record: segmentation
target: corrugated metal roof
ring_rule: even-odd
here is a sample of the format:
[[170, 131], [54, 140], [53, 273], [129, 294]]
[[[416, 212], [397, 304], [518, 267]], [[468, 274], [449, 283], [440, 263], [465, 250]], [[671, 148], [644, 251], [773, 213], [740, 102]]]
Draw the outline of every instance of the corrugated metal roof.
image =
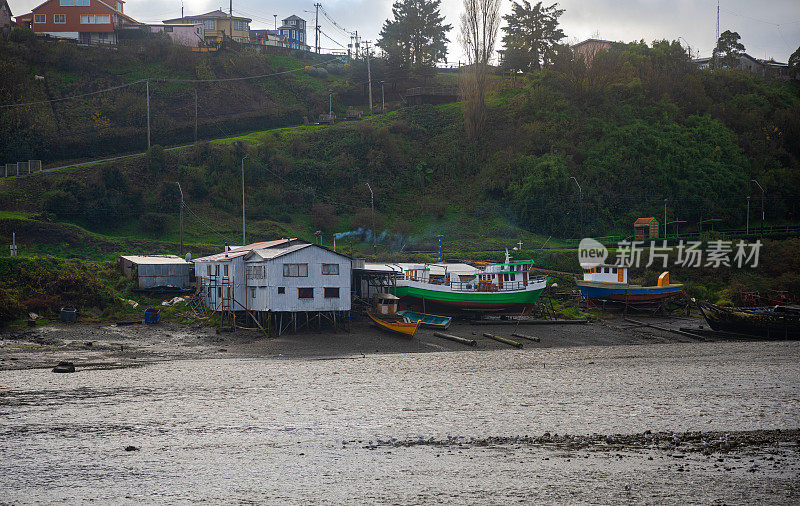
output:
[[252, 243], [248, 245], [232, 248], [226, 252], [216, 254], [196, 259], [195, 262], [214, 261], [226, 261], [249, 253], [254, 250], [260, 249], [271, 248], [283, 244], [297, 241], [297, 238], [292, 238], [288, 239], [284, 239]]
[[[299, 244], [281, 248], [258, 249], [251, 251], [252, 255], [246, 260], [251, 261], [259, 261], [273, 259], [312, 246], [312, 244]], [[260, 258], [252, 258], [256, 256]]]
[[120, 257], [137, 265], [178, 264], [190, 264], [184, 259], [175, 255], [155, 255], [145, 256], [128, 255], [124, 256]]

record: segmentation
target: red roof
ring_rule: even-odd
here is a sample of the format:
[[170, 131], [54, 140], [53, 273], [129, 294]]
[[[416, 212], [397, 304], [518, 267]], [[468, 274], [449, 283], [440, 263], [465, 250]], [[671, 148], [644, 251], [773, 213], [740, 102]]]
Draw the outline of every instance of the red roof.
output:
[[638, 218], [634, 224], [634, 227], [640, 227], [649, 226], [654, 222], [657, 220], [653, 217], [649, 217], [647, 218]]

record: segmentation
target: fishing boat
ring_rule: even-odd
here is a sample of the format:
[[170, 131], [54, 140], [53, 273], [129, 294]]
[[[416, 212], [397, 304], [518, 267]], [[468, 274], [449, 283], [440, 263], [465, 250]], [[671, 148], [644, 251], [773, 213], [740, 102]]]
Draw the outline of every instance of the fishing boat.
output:
[[547, 277], [532, 275], [533, 260], [511, 261], [507, 251], [505, 263], [487, 265], [483, 270], [469, 266], [454, 267], [450, 264], [415, 265], [403, 270], [402, 277], [396, 280], [396, 295], [408, 305], [421, 308], [424, 313], [430, 306], [445, 311], [461, 311], [523, 314], [529, 312], [547, 285]]
[[656, 302], [683, 293], [683, 284], [670, 283], [669, 273], [665, 272], [660, 275], [656, 286], [644, 286], [628, 283], [628, 267], [612, 265], [600, 265], [592, 268], [584, 268], [583, 273], [583, 280], [577, 280], [576, 283], [581, 293], [591, 304], [598, 305], [607, 302], [634, 304], [643, 304]]
[[443, 330], [447, 329], [450, 325], [452, 318], [450, 317], [434, 315], [406, 310], [403, 310], [396, 313], [410, 322], [419, 322], [421, 327], [433, 328]]
[[379, 318], [371, 312], [367, 312], [369, 317], [378, 327], [396, 334], [412, 339], [420, 325], [420, 322], [407, 322], [404, 318], [395, 316], [394, 318], [387, 316]]
[[774, 338], [800, 338], [800, 306], [742, 307], [723, 307], [705, 302], [698, 302], [697, 305], [711, 328], [716, 331], [729, 332]]

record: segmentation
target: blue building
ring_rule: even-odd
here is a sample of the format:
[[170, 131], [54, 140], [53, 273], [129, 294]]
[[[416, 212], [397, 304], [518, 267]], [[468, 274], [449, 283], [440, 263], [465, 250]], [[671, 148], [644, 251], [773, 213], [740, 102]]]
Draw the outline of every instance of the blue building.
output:
[[294, 15], [282, 20], [283, 25], [278, 28], [279, 35], [284, 37], [289, 46], [295, 49], [299, 49], [308, 51], [310, 48], [307, 43], [306, 21], [295, 15]]

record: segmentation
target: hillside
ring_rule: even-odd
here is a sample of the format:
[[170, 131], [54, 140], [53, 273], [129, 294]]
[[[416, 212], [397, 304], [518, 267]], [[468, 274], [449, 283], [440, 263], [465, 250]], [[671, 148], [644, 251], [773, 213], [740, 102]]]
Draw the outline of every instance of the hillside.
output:
[[[247, 51], [222, 51], [215, 53], [195, 53], [168, 40], [154, 39], [111, 48], [89, 47], [33, 39], [19, 42], [0, 40], [0, 104], [52, 101], [44, 104], [0, 109], [0, 152], [4, 161], [40, 159], [45, 162], [81, 158], [96, 158], [102, 155], [145, 150], [147, 145], [147, 95], [145, 79], [149, 79], [152, 144], [168, 145], [194, 141], [195, 95], [197, 99], [198, 138], [222, 137], [232, 133], [300, 123], [328, 110], [328, 89], [336, 90], [337, 96], [336, 109], [342, 111], [356, 99], [361, 90], [348, 84], [349, 69], [333, 58], [300, 51], [279, 55], [265, 55]], [[278, 74], [258, 79], [237, 79], [266, 74]], [[91, 94], [108, 88], [117, 88], [107, 92]]]
[[[328, 245], [334, 232], [349, 250], [371, 253], [370, 185], [374, 191], [379, 254], [431, 250], [437, 234], [445, 235], [446, 251], [463, 257], [486, 258], [522, 239], [526, 248], [565, 244], [561, 240], [581, 236], [580, 197], [571, 176], [582, 184], [584, 236], [630, 236], [632, 223], [638, 216], [663, 216], [665, 198], [669, 220], [683, 220], [681, 234], [698, 233], [700, 220], [716, 219], [716, 228], [744, 227], [748, 194], [751, 198], [751, 231], [759, 224], [761, 195], [752, 178], [766, 189], [765, 208], [767, 224], [796, 224], [800, 183], [800, 94], [797, 83], [761, 80], [741, 72], [702, 72], [692, 69], [674, 44], [660, 43], [650, 47], [638, 43], [596, 59], [591, 69], [569, 61], [524, 77], [497, 79], [489, 103], [489, 126], [479, 142], [465, 140], [460, 104], [406, 108], [356, 122], [264, 130], [169, 151], [154, 148], [147, 156], [0, 181], [0, 210], [17, 213], [15, 225], [20, 231], [43, 219], [54, 225], [65, 222], [118, 245], [131, 238], [130, 249], [162, 249], [163, 241], [178, 242], [179, 180], [186, 198], [185, 243], [210, 248], [241, 242], [241, 166], [245, 156], [248, 240], [294, 235], [311, 240], [318, 229]], [[40, 252], [67, 252], [35, 241], [28, 246]], [[1, 233], [10, 235], [12, 227], [4, 226]]]

